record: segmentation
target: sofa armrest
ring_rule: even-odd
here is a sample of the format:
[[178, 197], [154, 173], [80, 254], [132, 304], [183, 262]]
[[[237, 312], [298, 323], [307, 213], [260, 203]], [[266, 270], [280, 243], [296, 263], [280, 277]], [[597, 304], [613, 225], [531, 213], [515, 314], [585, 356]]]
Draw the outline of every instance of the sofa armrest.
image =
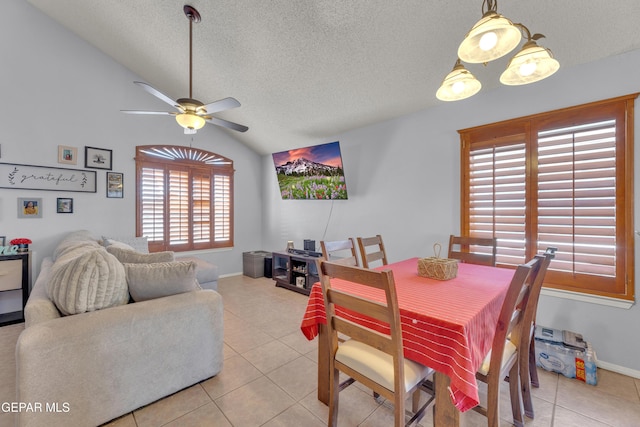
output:
[[68, 412], [53, 413], [19, 413], [19, 425], [67, 426], [72, 425], [98, 425], [131, 411], [216, 374], [221, 371], [223, 356], [223, 309], [222, 298], [216, 291], [199, 290], [157, 299], [44, 321], [25, 329], [19, 337], [16, 348], [17, 402], [56, 402], [63, 409], [68, 404]]
[[46, 285], [49, 279], [51, 268], [53, 263], [52, 258], [48, 257], [43, 260], [41, 267], [41, 271], [32, 288], [24, 310], [25, 322], [25, 327], [28, 328], [36, 324], [61, 317], [60, 313], [53, 302], [49, 298], [47, 294]]

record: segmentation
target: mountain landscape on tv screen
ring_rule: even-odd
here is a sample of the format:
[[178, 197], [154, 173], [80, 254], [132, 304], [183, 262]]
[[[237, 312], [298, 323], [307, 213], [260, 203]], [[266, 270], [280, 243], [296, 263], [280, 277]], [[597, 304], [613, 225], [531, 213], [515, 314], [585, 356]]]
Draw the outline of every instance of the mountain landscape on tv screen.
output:
[[282, 199], [347, 199], [347, 191], [345, 182], [339, 143], [332, 143], [292, 150], [273, 154], [273, 157]]

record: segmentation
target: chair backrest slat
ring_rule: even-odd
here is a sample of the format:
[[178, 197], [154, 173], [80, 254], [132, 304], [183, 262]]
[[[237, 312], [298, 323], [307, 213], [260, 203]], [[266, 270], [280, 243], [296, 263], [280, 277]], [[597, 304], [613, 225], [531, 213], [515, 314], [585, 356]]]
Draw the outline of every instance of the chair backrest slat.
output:
[[373, 347], [385, 352], [385, 353], [393, 355], [395, 351], [395, 347], [393, 342], [389, 336], [366, 328], [362, 328], [359, 324], [340, 317], [334, 317], [332, 323], [335, 330], [357, 341], [364, 342]]
[[386, 305], [373, 301], [355, 296], [333, 289], [329, 291], [329, 300], [335, 304], [342, 307], [349, 307], [355, 311], [360, 312], [367, 312], [369, 316], [389, 324], [389, 311]]
[[495, 266], [496, 262], [497, 246], [497, 239], [493, 238], [482, 238], [450, 235], [448, 255], [448, 258], [460, 260], [462, 262], [484, 265]]
[[[357, 238], [362, 260], [362, 264], [364, 268], [370, 268], [372, 262], [381, 261], [383, 266], [388, 264], [385, 247], [381, 235], [377, 235], [372, 237], [359, 237]], [[370, 247], [376, 247], [371, 252]]]
[[330, 241], [321, 241], [320, 244], [322, 253], [325, 259], [331, 262], [338, 263], [346, 265], [359, 266], [356, 250], [355, 240], [352, 238], [344, 240]]

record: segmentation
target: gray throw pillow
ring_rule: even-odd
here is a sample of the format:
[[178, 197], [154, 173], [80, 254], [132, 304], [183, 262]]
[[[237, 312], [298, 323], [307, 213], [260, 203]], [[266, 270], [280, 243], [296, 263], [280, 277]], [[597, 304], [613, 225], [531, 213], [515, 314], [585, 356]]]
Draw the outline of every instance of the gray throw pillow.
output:
[[196, 279], [196, 264], [193, 262], [169, 262], [146, 264], [139, 264], [125, 263], [124, 265], [129, 291], [133, 300], [138, 302], [201, 289]]
[[148, 263], [169, 262], [174, 261], [174, 252], [170, 251], [151, 253], [142, 253], [132, 250], [124, 249], [114, 245], [106, 246], [106, 250], [117, 258], [122, 263]]
[[114, 237], [102, 236], [102, 242], [103, 246], [107, 247], [111, 245], [115, 245], [122, 248], [132, 249], [138, 252], [145, 253], [149, 253], [148, 246], [148, 240], [146, 236], [138, 237]]

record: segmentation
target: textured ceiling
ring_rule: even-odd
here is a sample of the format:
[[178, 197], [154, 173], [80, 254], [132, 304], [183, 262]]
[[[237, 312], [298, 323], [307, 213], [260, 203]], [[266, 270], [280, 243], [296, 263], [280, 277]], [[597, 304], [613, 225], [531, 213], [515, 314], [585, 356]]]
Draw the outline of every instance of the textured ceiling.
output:
[[[193, 26], [193, 97], [205, 103], [230, 96], [240, 100], [242, 107], [216, 114], [221, 118], [243, 124], [251, 128], [245, 134], [229, 131], [235, 137], [262, 154], [323, 142], [345, 131], [427, 108], [441, 103], [435, 96], [436, 89], [455, 63], [457, 47], [464, 35], [481, 16], [482, 0], [360, 0], [190, 0], [189, 4], [200, 12], [203, 21]], [[140, 76], [143, 80], [174, 99], [188, 96], [188, 21], [183, 12], [184, 0], [27, 0], [33, 5]], [[597, 1], [593, 0], [498, 1], [498, 12], [547, 37], [538, 43], [551, 49], [563, 68], [569, 67], [640, 48], [640, 0]], [[509, 59], [502, 58], [487, 65], [469, 65], [468, 69], [482, 82], [485, 91], [499, 85], [498, 78]], [[122, 109], [139, 109], [130, 104]], [[132, 84], [131, 91], [142, 90]], [[166, 105], [158, 100], [159, 110]], [[167, 120], [159, 117], [148, 120]]]

